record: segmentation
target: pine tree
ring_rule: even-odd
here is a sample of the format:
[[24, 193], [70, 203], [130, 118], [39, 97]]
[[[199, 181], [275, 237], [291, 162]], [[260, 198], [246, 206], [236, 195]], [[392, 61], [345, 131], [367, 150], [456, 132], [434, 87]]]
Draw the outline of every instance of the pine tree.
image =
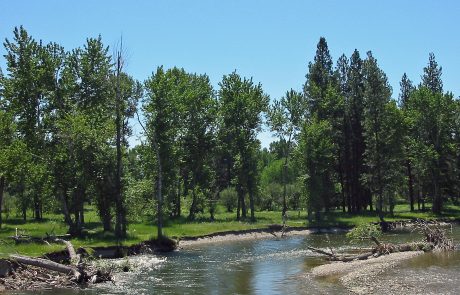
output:
[[334, 79], [332, 67], [333, 65], [332, 59], [330, 55], [327, 43], [325, 38], [321, 37], [317, 45], [317, 48], [313, 63], [310, 62], [308, 66], [308, 73], [306, 76], [306, 81], [304, 85], [304, 94], [307, 100], [310, 114], [317, 113], [320, 119], [324, 119], [326, 110], [321, 106], [326, 94], [327, 89]]
[[400, 82], [399, 106], [403, 109], [409, 99], [411, 94], [415, 89], [411, 80], [407, 77], [406, 73], [404, 73]]
[[422, 85], [430, 90], [435, 93], [442, 93], [443, 91], [443, 84], [441, 76], [442, 76], [442, 67], [438, 66], [437, 62], [436, 62], [434, 53], [430, 53], [429, 56], [429, 61], [427, 66], [423, 69], [424, 73], [422, 76]]
[[[414, 178], [412, 165], [411, 160], [412, 156], [411, 154], [412, 152], [410, 146], [410, 140], [405, 136], [406, 145], [405, 143], [406, 149], [405, 147], [406, 161], [405, 159], [407, 181], [408, 191], [408, 197], [410, 205], [410, 210], [414, 212]], [[407, 77], [406, 73], [404, 73], [400, 82], [399, 106], [403, 111], [406, 116], [407, 106], [411, 96], [415, 89], [413, 85], [411, 80]]]
[[365, 81], [365, 89], [364, 130], [366, 146], [365, 155], [365, 159], [366, 171], [362, 176], [371, 193], [378, 198], [377, 206], [380, 218], [383, 222], [383, 211], [385, 198], [389, 203], [391, 213], [395, 204], [394, 197], [395, 190], [398, 186], [398, 183], [401, 179], [401, 168], [402, 146], [401, 142], [402, 132], [404, 126], [401, 112], [396, 107], [391, 101], [391, 89], [386, 76], [378, 66], [377, 61], [369, 51], [364, 65]]
[[347, 80], [348, 84], [348, 94], [345, 99], [346, 119], [346, 134], [348, 134], [350, 139], [347, 145], [346, 158], [347, 164], [345, 172], [347, 182], [349, 186], [348, 195], [348, 212], [351, 213], [359, 212], [368, 205], [372, 206], [370, 195], [361, 183], [361, 175], [365, 172], [364, 161], [365, 142], [363, 133], [364, 107], [364, 92], [365, 88], [364, 83], [363, 66], [363, 62], [358, 51], [356, 49], [351, 56]]

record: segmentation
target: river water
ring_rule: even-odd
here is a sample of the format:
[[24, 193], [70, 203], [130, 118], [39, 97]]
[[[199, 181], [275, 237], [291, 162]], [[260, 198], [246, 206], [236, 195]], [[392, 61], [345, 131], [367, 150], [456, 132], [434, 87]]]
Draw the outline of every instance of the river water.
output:
[[[343, 294], [347, 292], [338, 281], [315, 279], [309, 273], [312, 268], [325, 262], [322, 257], [306, 249], [307, 245], [318, 248], [331, 248], [347, 251], [357, 246], [350, 244], [343, 233], [332, 234], [311, 234], [307, 236], [297, 236], [280, 239], [273, 238], [269, 239], [222, 242], [204, 245], [189, 246], [185, 249], [159, 256], [147, 255], [130, 258], [130, 262], [134, 267], [134, 272], [116, 274], [116, 284], [102, 284], [95, 288], [77, 291], [73, 290], [55, 290], [33, 294], [208, 294]], [[436, 254], [424, 254], [404, 263], [400, 267], [386, 271], [375, 283], [390, 284], [396, 283], [423, 286], [420, 292], [427, 294], [458, 294], [460, 289], [460, 250], [455, 252]], [[401, 242], [412, 240], [418, 236], [407, 232], [385, 235], [382, 239], [386, 241]], [[457, 242], [460, 241], [460, 227], [454, 227], [453, 234]]]

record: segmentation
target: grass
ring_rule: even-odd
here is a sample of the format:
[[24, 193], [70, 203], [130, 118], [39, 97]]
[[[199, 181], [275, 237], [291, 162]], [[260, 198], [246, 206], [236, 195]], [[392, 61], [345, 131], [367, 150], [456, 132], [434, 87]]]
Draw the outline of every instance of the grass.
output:
[[[218, 208], [214, 221], [209, 220], [209, 214], [198, 214], [194, 221], [190, 221], [183, 217], [165, 220], [164, 233], [169, 237], [199, 236], [219, 232], [233, 230], [241, 230], [263, 228], [271, 224], [282, 224], [281, 211], [262, 211], [256, 212], [257, 222], [237, 221], [234, 213], [225, 212], [223, 208]], [[13, 253], [34, 256], [38, 256], [46, 253], [63, 249], [63, 245], [29, 244], [21, 244], [17, 245], [8, 237], [16, 234], [16, 228], [19, 233], [40, 237], [50, 234], [63, 234], [67, 233], [67, 227], [62, 220], [62, 215], [56, 214], [49, 214], [41, 221], [32, 220], [24, 222], [20, 217], [14, 217], [4, 218], [4, 223], [0, 231], [0, 257], [5, 257]], [[75, 247], [84, 247], [107, 246], [119, 244], [130, 245], [156, 237], [157, 229], [153, 221], [133, 222], [129, 224], [128, 237], [122, 241], [118, 241], [112, 233], [104, 233], [98, 217], [93, 207], [88, 207], [85, 211], [85, 226], [87, 233], [84, 237], [71, 239]], [[377, 213], [373, 212], [364, 212], [358, 215], [349, 215], [338, 210], [324, 213], [322, 221], [308, 224], [305, 210], [302, 211], [288, 211], [288, 225], [292, 227], [305, 226], [319, 226], [323, 227], [340, 226], [351, 226], [378, 221]], [[429, 211], [421, 212], [410, 212], [408, 205], [396, 205], [393, 216], [387, 216], [386, 220], [391, 221], [418, 218], [430, 219], [437, 218], [460, 218], [460, 206], [446, 205], [444, 213], [440, 215], [435, 215]]]

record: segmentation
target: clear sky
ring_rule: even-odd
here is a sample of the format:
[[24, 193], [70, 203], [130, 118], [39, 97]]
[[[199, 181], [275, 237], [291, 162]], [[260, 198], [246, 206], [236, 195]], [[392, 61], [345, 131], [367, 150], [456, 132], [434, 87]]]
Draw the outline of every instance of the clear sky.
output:
[[[223, 75], [236, 70], [241, 74], [262, 83], [264, 90], [272, 98], [278, 98], [291, 88], [300, 90], [305, 80], [308, 62], [313, 59], [319, 37], [326, 37], [334, 61], [344, 52], [349, 57], [354, 49], [358, 49], [363, 57], [368, 50], [372, 50], [381, 67], [387, 73], [396, 99], [399, 92], [399, 81], [404, 71], [418, 85], [423, 67], [427, 64], [429, 52], [434, 52], [438, 62], [443, 68], [444, 89], [453, 92], [456, 97], [460, 94], [460, 44], [459, 31], [460, 1], [300, 1], [238, 0], [216, 1], [211, 0], [153, 1], [50, 1], [0, 0], [0, 39], [11, 38], [14, 26], [23, 25], [34, 38], [61, 43], [67, 50], [84, 45], [86, 37], [97, 37], [100, 33], [106, 45], [114, 45], [121, 36], [129, 53], [127, 72], [140, 80], [145, 80], [159, 64], [168, 67], [179, 66], [190, 72], [207, 73], [216, 89]], [[271, 140], [269, 132], [260, 135], [263, 146], [267, 146]], [[0, 66], [5, 69], [5, 61], [1, 57]], [[0, 54], [6, 53], [2, 46]]]

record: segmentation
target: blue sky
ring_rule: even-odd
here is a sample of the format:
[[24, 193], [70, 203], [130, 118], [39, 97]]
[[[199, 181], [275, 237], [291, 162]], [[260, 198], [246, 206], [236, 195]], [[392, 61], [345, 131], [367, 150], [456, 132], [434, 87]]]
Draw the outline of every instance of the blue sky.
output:
[[[460, 1], [272, 1], [268, 0], [188, 1], [51, 1], [13, 0], [0, 2], [0, 39], [11, 38], [14, 26], [23, 25], [34, 38], [60, 43], [68, 50], [83, 45], [87, 37], [95, 37], [100, 34], [107, 45], [114, 45], [122, 34], [128, 53], [128, 72], [139, 80], [145, 80], [158, 65], [184, 67], [187, 71], [208, 74], [215, 88], [222, 77], [236, 69], [240, 74], [261, 82], [265, 91], [272, 98], [278, 98], [291, 88], [300, 90], [305, 78], [308, 62], [313, 59], [319, 37], [326, 37], [334, 61], [344, 52], [348, 57], [356, 47], [364, 57], [367, 50], [372, 50], [382, 69], [387, 73], [395, 98], [399, 92], [399, 81], [404, 71], [417, 84], [420, 80], [421, 71], [428, 61], [428, 52], [435, 52], [438, 63], [443, 67], [444, 89], [453, 92], [457, 97], [460, 93], [460, 46], [459, 29]], [[267, 146], [271, 140], [269, 133], [265, 132], [260, 136], [263, 146]], [[5, 63], [1, 57], [0, 64], [4, 71]], [[0, 54], [6, 53], [2, 46]]]

